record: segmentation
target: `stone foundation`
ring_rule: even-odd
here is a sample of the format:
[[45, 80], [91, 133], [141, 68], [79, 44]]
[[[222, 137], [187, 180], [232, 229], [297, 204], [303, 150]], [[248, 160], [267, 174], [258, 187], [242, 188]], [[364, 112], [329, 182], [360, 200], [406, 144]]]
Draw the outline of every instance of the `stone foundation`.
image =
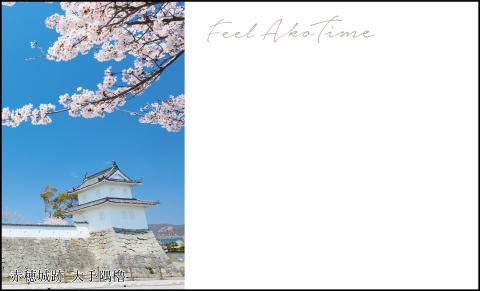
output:
[[124, 271], [127, 277], [141, 278], [158, 278], [176, 276], [183, 276], [172, 263], [150, 230], [138, 231], [115, 229], [90, 233], [90, 238], [82, 239], [21, 238], [2, 238], [2, 277], [7, 277], [16, 270], [23, 271], [27, 268], [31, 270], [65, 270], [67, 274], [76, 272], [77, 269], [88, 276], [90, 270], [111, 270], [120, 269]]
[[117, 229], [107, 231], [101, 231], [92, 233], [89, 239], [91, 249], [95, 250], [97, 260], [97, 264], [100, 268], [111, 269], [116, 267], [120, 268], [129, 274], [133, 272], [137, 276], [151, 277], [172, 276], [182, 276], [174, 266], [163, 250], [152, 232], [148, 230], [142, 231], [136, 231]]

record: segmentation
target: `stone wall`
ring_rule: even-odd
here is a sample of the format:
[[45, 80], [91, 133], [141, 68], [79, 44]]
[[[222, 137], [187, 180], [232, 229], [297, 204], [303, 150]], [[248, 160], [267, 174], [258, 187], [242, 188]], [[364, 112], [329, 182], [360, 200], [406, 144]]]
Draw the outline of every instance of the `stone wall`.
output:
[[87, 274], [93, 269], [110, 270], [120, 269], [125, 271], [127, 277], [153, 277], [157, 278], [183, 275], [172, 263], [161, 247], [151, 231], [133, 231], [117, 229], [111, 229], [91, 233], [89, 238], [83, 239], [22, 238], [2, 238], [2, 277], [8, 277], [10, 273], [16, 270], [35, 269], [62, 270], [68, 273], [78, 270]]
[[70, 270], [77, 269], [83, 271], [87, 271], [95, 265], [95, 256], [88, 246], [88, 241], [84, 239], [63, 239], [41, 238], [14, 238], [8, 237], [2, 239], [2, 277], [6, 277], [16, 270], [23, 272], [26, 268], [29, 270]]
[[133, 272], [134, 276], [141, 277], [183, 276], [180, 272], [172, 263], [159, 244], [152, 231], [146, 230], [140, 230], [136, 231], [130, 230], [114, 229], [106, 231], [100, 231], [92, 233], [89, 239], [91, 248], [94, 249], [97, 256], [97, 265], [101, 268], [111, 269], [114, 267], [120, 268], [129, 274]]

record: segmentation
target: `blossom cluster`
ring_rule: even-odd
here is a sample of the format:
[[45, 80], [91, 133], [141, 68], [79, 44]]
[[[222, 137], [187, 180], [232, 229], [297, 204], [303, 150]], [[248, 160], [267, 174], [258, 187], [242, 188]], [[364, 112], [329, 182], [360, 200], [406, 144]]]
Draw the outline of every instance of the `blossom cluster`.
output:
[[123, 88], [112, 89], [118, 79], [113, 75], [111, 67], [108, 67], [104, 73], [104, 81], [96, 86], [99, 88], [95, 92], [81, 87], [77, 88], [77, 93], [72, 95], [68, 94], [61, 95], [59, 98], [59, 103], [63, 105], [67, 109], [70, 116], [75, 117], [93, 118], [98, 117], [104, 117], [105, 113], [112, 113], [117, 106], [122, 106], [125, 104], [126, 100], [125, 96], [115, 97], [122, 94], [125, 89]]
[[146, 60], [146, 65], [169, 55], [173, 55], [184, 49], [183, 21], [171, 21], [177, 18], [183, 18], [183, 8], [175, 3], [167, 3], [159, 5], [153, 5], [148, 2], [61, 2], [61, 8], [65, 11], [65, 15], [54, 14], [46, 19], [45, 23], [48, 28], [55, 29], [60, 35], [56, 42], [49, 48], [47, 58], [57, 61], [65, 61], [73, 59], [79, 54], [85, 54], [95, 47], [101, 48], [94, 55], [98, 61], [123, 60], [129, 54], [136, 58]]
[[68, 222], [65, 220], [61, 218], [53, 217], [46, 217], [42, 222], [42, 224], [53, 225], [68, 225]]
[[41, 104], [38, 108], [34, 109], [32, 104], [27, 104], [20, 108], [11, 111], [8, 107], [2, 108], [2, 125], [13, 127], [17, 127], [21, 123], [29, 120], [30, 118], [32, 124], [37, 125], [45, 125], [53, 122], [49, 116], [55, 109], [55, 105], [51, 104]]
[[146, 113], [140, 118], [140, 122], [142, 123], [159, 124], [168, 131], [173, 132], [177, 132], [181, 130], [185, 123], [185, 99], [183, 94], [176, 97], [170, 96], [168, 100], [164, 101], [160, 104], [157, 102], [148, 105], [141, 109], [141, 111]]

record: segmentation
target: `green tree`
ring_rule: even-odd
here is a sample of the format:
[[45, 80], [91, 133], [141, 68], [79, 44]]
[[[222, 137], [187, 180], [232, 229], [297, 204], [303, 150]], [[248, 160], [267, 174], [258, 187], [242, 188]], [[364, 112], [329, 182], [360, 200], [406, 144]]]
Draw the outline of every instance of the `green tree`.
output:
[[53, 216], [55, 217], [64, 219], [66, 217], [65, 212], [65, 210], [77, 204], [78, 202], [78, 194], [76, 193], [71, 194], [67, 193], [59, 193], [55, 199], [53, 199], [53, 209], [54, 211]]
[[77, 204], [78, 200], [78, 194], [73, 192], [73, 194], [61, 192], [56, 195], [58, 190], [54, 187], [50, 186], [46, 186], [45, 190], [40, 194], [41, 197], [44, 202], [45, 206], [45, 217], [52, 217], [60, 218], [64, 219], [66, 217], [65, 213], [66, 209], [67, 209]]

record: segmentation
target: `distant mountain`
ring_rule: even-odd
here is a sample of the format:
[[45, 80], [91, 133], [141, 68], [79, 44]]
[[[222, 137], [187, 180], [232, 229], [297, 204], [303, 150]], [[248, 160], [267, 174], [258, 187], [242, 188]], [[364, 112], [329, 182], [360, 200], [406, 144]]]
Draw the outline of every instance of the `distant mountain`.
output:
[[162, 224], [151, 224], [150, 223], [149, 228], [154, 234], [157, 239], [163, 239], [180, 238], [184, 238], [184, 225]]

